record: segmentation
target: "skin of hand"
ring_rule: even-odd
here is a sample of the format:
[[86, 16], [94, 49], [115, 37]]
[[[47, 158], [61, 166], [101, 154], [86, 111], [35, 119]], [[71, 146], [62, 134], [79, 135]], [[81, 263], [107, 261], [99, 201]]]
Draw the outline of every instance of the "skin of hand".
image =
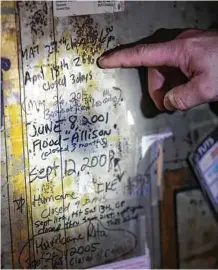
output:
[[106, 68], [137, 67], [144, 66], [148, 67], [148, 83], [149, 93], [155, 104], [159, 110], [186, 110], [198, 105], [214, 101], [218, 101], [218, 32], [214, 31], [209, 31], [191, 29], [181, 32], [175, 39], [166, 42], [151, 44], [141, 44], [133, 47], [115, 51], [102, 56], [98, 61], [98, 65], [102, 68]]

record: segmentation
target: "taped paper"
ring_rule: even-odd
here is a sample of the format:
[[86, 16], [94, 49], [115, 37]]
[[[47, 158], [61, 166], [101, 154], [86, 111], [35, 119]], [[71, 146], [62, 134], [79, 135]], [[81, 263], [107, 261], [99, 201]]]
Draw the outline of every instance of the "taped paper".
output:
[[54, 1], [53, 10], [54, 8], [54, 16], [59, 17], [63, 17], [77, 15], [99, 14], [102, 13], [110, 13], [122, 11], [124, 10], [124, 1]]

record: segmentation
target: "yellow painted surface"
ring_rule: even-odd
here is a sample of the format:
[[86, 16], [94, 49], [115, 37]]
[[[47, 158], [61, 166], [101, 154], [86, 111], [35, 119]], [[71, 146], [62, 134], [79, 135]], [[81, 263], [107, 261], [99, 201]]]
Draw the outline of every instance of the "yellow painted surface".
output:
[[[7, 157], [7, 167], [9, 194], [8, 200], [10, 209], [11, 230], [7, 233], [9, 238], [11, 237], [12, 245], [12, 255], [11, 268], [18, 268], [18, 259], [21, 246], [21, 241], [28, 238], [28, 232], [27, 219], [24, 215], [25, 207], [27, 198], [25, 198], [25, 165], [26, 159], [24, 158], [23, 147], [25, 143], [23, 140], [23, 130], [24, 128], [21, 117], [20, 94], [20, 88], [18, 62], [17, 35], [18, 34], [16, 25], [15, 14], [1, 14], [1, 56], [10, 60], [11, 66], [8, 71], [3, 71], [4, 101], [5, 106], [4, 110], [5, 122], [4, 130], [6, 137]], [[15, 1], [4, 1], [0, 3], [2, 8], [15, 8]], [[18, 206], [21, 199], [24, 204], [21, 211]], [[25, 257], [29, 251], [28, 247], [24, 252]], [[18, 204], [13, 201], [18, 199]], [[10, 229], [9, 225], [7, 229]]]
[[13, 179], [13, 183], [16, 193], [20, 192], [24, 192], [23, 191], [25, 188], [24, 173], [24, 171], [21, 171], [19, 174], [15, 175]]
[[2, 1], [0, 2], [1, 4], [1, 8], [14, 8], [15, 6], [15, 2], [13, 1]]
[[117, 142], [122, 139], [122, 136], [118, 135], [112, 135], [108, 136], [108, 142], [111, 142], [109, 143], [113, 142]]
[[11, 143], [12, 143], [12, 153], [15, 159], [16, 158], [20, 158], [21, 155], [23, 155], [23, 143], [22, 132], [23, 124], [21, 124], [21, 122], [20, 109], [21, 109], [19, 104], [12, 104], [8, 106], [8, 110], [10, 125], [9, 131]]

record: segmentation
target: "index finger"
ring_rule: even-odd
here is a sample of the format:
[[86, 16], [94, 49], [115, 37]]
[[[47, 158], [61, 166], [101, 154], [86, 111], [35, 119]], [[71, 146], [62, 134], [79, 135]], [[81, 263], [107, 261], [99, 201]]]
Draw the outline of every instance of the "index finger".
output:
[[105, 56], [101, 57], [98, 61], [99, 66], [103, 68], [110, 68], [131, 67], [147, 66], [149, 67], [158, 66], [162, 66], [164, 65], [178, 67], [181, 58], [181, 54], [183, 47], [182, 45], [183, 41], [181, 40], [173, 40], [167, 42], [151, 44], [143, 44], [137, 45], [131, 48], [127, 48], [117, 51], [111, 53]]

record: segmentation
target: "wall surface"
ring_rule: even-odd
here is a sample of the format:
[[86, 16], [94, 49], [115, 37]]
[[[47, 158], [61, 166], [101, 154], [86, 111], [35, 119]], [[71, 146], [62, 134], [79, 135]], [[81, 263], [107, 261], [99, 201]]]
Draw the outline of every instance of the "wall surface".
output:
[[2, 2], [2, 56], [10, 61], [10, 70], [3, 70], [4, 106], [4, 121], [1, 133], [2, 147], [1, 175], [2, 185], [2, 268], [84, 268], [141, 255], [146, 253], [146, 231], [152, 231], [146, 222], [149, 199], [148, 182], [152, 180], [151, 172], [157, 165], [156, 146], [148, 157], [142, 156], [142, 137], [146, 135], [159, 134], [170, 129], [174, 135], [164, 141], [164, 170], [170, 170], [186, 166], [186, 158], [192, 147], [217, 124], [217, 119], [205, 105], [186, 112], [177, 112], [170, 115], [161, 114], [149, 119], [144, 116], [141, 106], [143, 93], [137, 69], [102, 71], [95, 64], [97, 57], [105, 50], [120, 44], [133, 42], [151, 34], [159, 28], [186, 28], [195, 27], [207, 29], [218, 23], [217, 14], [217, 4], [198, 2], [125, 2], [124, 12], [78, 16], [59, 17], [53, 16], [53, 2], [20, 2], [17, 7], [17, 16], [15, 17], [13, 2]]

